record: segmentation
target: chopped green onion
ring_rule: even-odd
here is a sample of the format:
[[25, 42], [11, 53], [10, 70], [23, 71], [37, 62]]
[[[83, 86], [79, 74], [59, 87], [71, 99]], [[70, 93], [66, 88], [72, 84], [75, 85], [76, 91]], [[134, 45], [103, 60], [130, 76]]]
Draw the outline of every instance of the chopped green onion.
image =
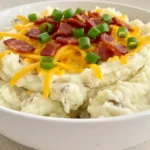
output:
[[89, 49], [91, 45], [90, 40], [88, 37], [82, 37], [78, 39], [79, 47], [84, 50], [88, 49], [88, 47]]
[[32, 22], [36, 21], [37, 20], [37, 16], [34, 12], [33, 14], [29, 14], [28, 17], [29, 21]]
[[138, 39], [135, 37], [131, 37], [127, 39], [127, 46], [131, 49], [135, 49], [139, 44]]
[[108, 24], [110, 24], [112, 21], [112, 17], [111, 16], [107, 14], [103, 14], [102, 17], [102, 21], [103, 21]]
[[84, 35], [84, 28], [75, 28], [77, 29], [73, 29], [73, 36], [77, 38], [83, 37]]
[[75, 15], [74, 14], [71, 8], [68, 9], [63, 12], [64, 18], [69, 19], [67, 18], [71, 18]]
[[54, 66], [54, 61], [52, 57], [48, 56], [42, 56], [40, 59], [40, 64], [41, 68], [45, 69], [46, 70], [52, 69]]
[[77, 8], [75, 12], [75, 14], [79, 14], [84, 11], [83, 9], [79, 8]]
[[85, 58], [89, 63], [91, 63], [95, 64], [100, 60], [100, 56], [99, 56], [92, 52], [88, 52], [88, 53]]
[[43, 23], [40, 27], [40, 28], [42, 32], [46, 32], [51, 33], [53, 29], [53, 25], [49, 23]]
[[48, 33], [46, 32], [43, 33], [38, 36], [39, 39], [42, 44], [47, 42], [50, 41], [50, 37]]
[[88, 32], [88, 36], [94, 39], [96, 39], [99, 35], [101, 33], [97, 27], [93, 26]]
[[126, 38], [128, 33], [128, 29], [124, 27], [119, 27], [118, 32], [119, 33], [117, 33], [120, 38]]
[[52, 18], [57, 21], [61, 21], [63, 15], [61, 11], [60, 10], [54, 9], [52, 13]]
[[109, 27], [107, 23], [101, 23], [103, 24], [99, 24], [96, 26], [101, 33], [109, 32]]

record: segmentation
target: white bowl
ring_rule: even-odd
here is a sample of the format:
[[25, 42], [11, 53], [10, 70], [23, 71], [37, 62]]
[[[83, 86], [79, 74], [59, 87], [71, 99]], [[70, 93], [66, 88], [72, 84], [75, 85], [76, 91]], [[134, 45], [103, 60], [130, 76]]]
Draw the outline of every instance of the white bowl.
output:
[[[40, 116], [36, 116], [15, 111], [6, 108], [0, 107], [0, 133], [9, 138], [17, 142], [30, 147], [42, 150], [106, 150], [120, 150], [137, 144], [146, 140], [150, 139], [149, 129], [150, 127], [150, 112], [147, 111], [133, 115], [112, 118], [94, 119], [65, 119], [44, 117]], [[128, 14], [132, 20], [137, 18], [142, 20], [145, 22], [149, 22], [149, 18], [150, 12], [137, 8], [119, 4], [105, 2], [95, 1], [49, 1], [25, 5], [13, 8], [0, 12], [1, 23], [0, 24], [0, 30], [9, 25], [12, 18], [18, 14], [22, 14], [26, 15], [32, 12], [37, 11], [42, 11], [46, 6], [50, 5], [54, 8], [58, 6], [61, 10], [69, 7], [74, 8], [80, 7], [89, 10], [93, 9], [97, 6], [104, 7], [114, 7], [123, 13]]]

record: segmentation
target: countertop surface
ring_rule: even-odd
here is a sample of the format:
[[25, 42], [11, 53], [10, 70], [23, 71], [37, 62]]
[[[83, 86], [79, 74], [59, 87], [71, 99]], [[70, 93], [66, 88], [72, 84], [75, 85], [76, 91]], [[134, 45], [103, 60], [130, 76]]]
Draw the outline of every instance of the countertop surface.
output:
[[[34, 150], [30, 148], [28, 148], [12, 141], [6, 138], [1, 135], [0, 136], [0, 150]], [[0, 10], [10, 7], [22, 4], [28, 3], [42, 1], [40, 0], [0, 0]], [[108, 0], [111, 1], [121, 3], [132, 5], [140, 7], [147, 9], [149, 9], [150, 7], [150, 0]], [[148, 141], [147, 141], [136, 146], [126, 149], [127, 150], [150, 150], [150, 140]]]

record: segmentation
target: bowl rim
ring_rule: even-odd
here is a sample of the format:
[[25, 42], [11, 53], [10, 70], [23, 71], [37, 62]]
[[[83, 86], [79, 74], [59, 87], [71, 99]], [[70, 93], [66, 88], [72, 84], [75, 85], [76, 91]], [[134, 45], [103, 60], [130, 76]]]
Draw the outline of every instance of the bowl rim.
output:
[[[150, 116], [150, 110], [148, 110], [141, 112], [137, 112], [137, 113], [120, 116], [113, 117], [101, 118], [84, 118], [80, 119], [74, 118], [62, 118], [54, 117], [48, 116], [50, 117], [45, 116], [41, 116], [27, 113], [19, 111], [14, 110], [9, 108], [3, 107], [5, 106], [0, 106], [0, 113], [2, 110], [2, 112], [20, 117], [25, 117], [23, 118], [29, 119], [43, 121], [49, 121], [63, 123], [90, 123], [88, 124], [95, 123], [102, 123], [124, 121], [136, 119], [138, 118], [138, 119], [143, 117]], [[150, 11], [146, 9], [141, 8], [136, 6], [132, 6], [128, 4], [123, 4], [116, 2], [107, 1], [107, 2], [99, 0], [72, 0], [71, 3], [82, 2], [99, 3], [108, 4], [112, 3], [111, 4], [123, 7], [126, 7], [132, 9], [132, 8], [135, 9], [146, 12], [146, 13], [150, 13]], [[1, 11], [0, 10], [0, 14], [8, 11], [12, 11], [20, 7], [32, 6], [33, 5], [47, 3], [54, 3], [58, 2], [60, 3], [64, 2], [66, 3], [71, 1], [67, 0], [61, 0], [63, 1], [57, 0], [54, 0], [50, 1], [46, 1], [31, 3], [24, 4], [15, 6], [15, 7], [5, 9]]]

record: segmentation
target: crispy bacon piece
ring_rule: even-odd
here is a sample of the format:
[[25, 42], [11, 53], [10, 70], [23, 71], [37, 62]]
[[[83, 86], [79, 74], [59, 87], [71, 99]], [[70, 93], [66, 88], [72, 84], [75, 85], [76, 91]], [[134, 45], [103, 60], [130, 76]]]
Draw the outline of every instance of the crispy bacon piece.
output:
[[71, 36], [65, 37], [60, 36], [62, 37], [57, 37], [56, 40], [58, 43], [65, 44], [70, 44], [77, 45], [78, 43], [78, 39], [74, 37]]
[[54, 24], [59, 24], [60, 22], [53, 20], [51, 16], [47, 16], [49, 17], [45, 17], [46, 22], [48, 22]]
[[111, 34], [113, 30], [113, 27], [109, 27], [109, 32], [107, 32], [108, 35], [112, 35]]
[[112, 37], [106, 33], [103, 33], [100, 37], [100, 39], [103, 43], [108, 49], [112, 50], [112, 52], [115, 52], [113, 53], [119, 56], [124, 55], [127, 53], [127, 49], [121, 45], [114, 41]]
[[86, 27], [86, 24], [74, 18], [70, 18], [66, 20], [67, 23], [72, 25], [76, 27]]
[[90, 28], [96, 25], [94, 21], [90, 20], [86, 20], [86, 27]]
[[61, 45], [59, 43], [49, 42], [48, 42], [41, 52], [41, 56], [54, 56]]
[[22, 40], [18, 40], [16, 39], [12, 38], [7, 40], [6, 41], [5, 39], [4, 44], [10, 48], [11, 49], [21, 53], [26, 53], [34, 51], [36, 49], [31, 45], [29, 45], [29, 44]]
[[38, 28], [32, 28], [28, 30], [26, 34], [26, 36], [27, 36], [34, 39], [38, 39], [39, 34], [41, 34], [42, 33], [40, 29]]
[[98, 46], [96, 50], [97, 54], [101, 57], [101, 60], [106, 61], [107, 60], [115, 54], [109, 49], [101, 42], [98, 44]]
[[[83, 23], [87, 22], [86, 21], [86, 19], [81, 16], [83, 15], [76, 14], [74, 17], [74, 18]], [[88, 17], [88, 19], [89, 19], [89, 18]]]
[[45, 22], [46, 22], [46, 19], [45, 18], [41, 18], [37, 20], [33, 23], [36, 25], [40, 25]]
[[48, 22], [54, 24], [59, 24], [60, 22], [53, 20], [51, 16], [46, 16], [48, 17], [41, 18], [35, 21], [34, 24], [37, 25], [41, 25], [43, 23]]
[[91, 18], [100, 18], [101, 17], [100, 14], [101, 13], [88, 11], [88, 16]]
[[112, 24], [117, 24], [115, 25], [126, 27], [129, 31], [133, 31], [133, 29], [126, 23], [120, 20], [116, 17], [113, 17], [112, 20]]
[[58, 30], [57, 31], [54, 35], [54, 37], [57, 36], [68, 36], [72, 35], [72, 31], [73, 27], [69, 24], [61, 22]]
[[84, 13], [86, 12], [82, 12], [79, 14], [74, 15], [74, 18], [84, 23], [86, 22], [84, 21], [91, 19]]
[[103, 22], [101, 20], [100, 18], [92, 18], [89, 20], [91, 20], [97, 25]]

